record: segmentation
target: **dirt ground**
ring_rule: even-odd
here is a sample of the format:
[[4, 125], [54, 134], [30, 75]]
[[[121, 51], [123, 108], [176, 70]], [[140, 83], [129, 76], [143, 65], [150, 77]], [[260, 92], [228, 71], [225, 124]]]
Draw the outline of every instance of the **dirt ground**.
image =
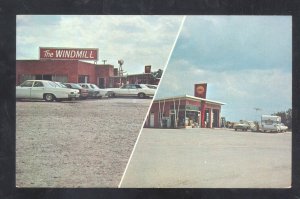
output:
[[139, 140], [120, 187], [157, 188], [286, 188], [291, 186], [291, 132], [281, 133], [261, 133], [237, 131], [226, 129], [204, 129], [200, 128], [190, 129], [154, 129], [144, 128], [141, 133]]
[[139, 132], [152, 99], [138, 99], [112, 98], [114, 99], [87, 100], [68, 102], [22, 101], [16, 103], [16, 183], [17, 187], [117, 187], [120, 181]]

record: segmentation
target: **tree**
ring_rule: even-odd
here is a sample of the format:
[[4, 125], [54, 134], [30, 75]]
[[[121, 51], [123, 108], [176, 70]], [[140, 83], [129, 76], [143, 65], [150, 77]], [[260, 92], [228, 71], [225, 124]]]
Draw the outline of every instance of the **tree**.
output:
[[155, 79], [160, 78], [161, 78], [163, 71], [164, 70], [158, 69], [157, 71], [153, 72], [151, 72], [152, 75]]
[[287, 126], [288, 126], [289, 129], [292, 129], [292, 109], [288, 109], [287, 111], [283, 111], [272, 114], [273, 115], [280, 116], [281, 118], [281, 122], [285, 124]]

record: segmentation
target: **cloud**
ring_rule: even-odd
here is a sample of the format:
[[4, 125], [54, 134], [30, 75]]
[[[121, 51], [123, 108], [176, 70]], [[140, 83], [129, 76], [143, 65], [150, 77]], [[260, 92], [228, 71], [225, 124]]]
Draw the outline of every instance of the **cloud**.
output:
[[205, 67], [218, 68], [225, 70], [240, 70], [244, 68], [254, 67], [258, 69], [263, 68], [286, 67], [285, 65], [291, 66], [292, 36], [291, 31], [292, 25], [290, 16], [189, 16], [187, 18], [175, 52], [189, 60], [195, 64], [201, 64]]
[[110, 15], [102, 16], [89, 15], [83, 16], [37, 16], [39, 15], [31, 16], [19, 15], [17, 18], [17, 59], [38, 59], [38, 47], [64, 47], [87, 48], [99, 48], [99, 61], [106, 59], [107, 63], [117, 65], [117, 59], [124, 59], [124, 69], [130, 73], [136, 73], [143, 72], [144, 65], [152, 65], [154, 69], [163, 68], [173, 45], [183, 16], [108, 16]]
[[156, 97], [172, 96], [185, 94], [194, 95], [194, 83], [204, 82], [208, 82], [207, 98], [213, 100], [225, 102], [222, 111], [222, 116], [224, 116], [229, 120], [237, 121], [241, 119], [257, 120], [257, 113], [253, 107], [258, 107], [262, 109], [261, 114], [271, 114], [280, 111], [284, 111], [292, 107], [292, 25], [290, 16], [188, 16], [186, 20], [170, 61]]
[[[220, 69], [206, 69], [209, 68], [201, 65], [195, 65], [188, 60], [173, 56], [166, 70], [157, 94], [157, 98], [164, 97], [168, 97], [182, 95], [186, 94], [190, 95], [194, 95], [194, 84], [197, 83], [204, 82], [208, 83], [207, 99], [219, 101], [226, 103], [223, 107], [222, 116], [226, 116], [227, 120], [236, 121], [241, 119], [258, 120], [258, 114], [271, 114], [280, 111], [284, 111], [291, 107], [292, 97], [292, 77], [291, 68], [289, 72], [284, 69], [277, 68], [271, 69], [258, 69], [250, 67], [246, 69], [225, 71]], [[259, 107], [263, 110], [258, 113], [254, 110], [255, 107]]]

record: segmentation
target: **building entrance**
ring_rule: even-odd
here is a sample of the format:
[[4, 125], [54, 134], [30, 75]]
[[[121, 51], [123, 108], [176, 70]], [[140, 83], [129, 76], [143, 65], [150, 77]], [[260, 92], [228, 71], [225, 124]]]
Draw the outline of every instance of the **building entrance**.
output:
[[213, 120], [212, 127], [214, 128], [218, 128], [219, 126], [219, 110], [214, 109], [212, 110], [213, 114]]
[[98, 78], [98, 87], [101, 88], [105, 88], [105, 79], [103, 78]]

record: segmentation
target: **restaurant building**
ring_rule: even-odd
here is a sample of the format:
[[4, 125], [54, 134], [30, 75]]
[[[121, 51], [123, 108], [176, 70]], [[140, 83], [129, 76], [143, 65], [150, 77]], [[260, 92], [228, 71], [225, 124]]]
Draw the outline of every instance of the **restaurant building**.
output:
[[[114, 65], [108, 64], [97, 64], [98, 56], [98, 49], [90, 49], [48, 48], [40, 48], [40, 60], [16, 60], [16, 84], [18, 85], [26, 80], [33, 80], [37, 79], [42, 80], [48, 80], [61, 82], [82, 83], [92, 83], [97, 85], [101, 88], [106, 88], [119, 87], [123, 84], [130, 83], [135, 83], [158, 84], [161, 77], [155, 77], [155, 72], [151, 72], [151, 66], [145, 66], [145, 70], [144, 73], [134, 74], [133, 75], [129, 74], [124, 75], [119, 73], [119, 68], [115, 68]], [[80, 60], [94, 61], [94, 63], [85, 62]]]

